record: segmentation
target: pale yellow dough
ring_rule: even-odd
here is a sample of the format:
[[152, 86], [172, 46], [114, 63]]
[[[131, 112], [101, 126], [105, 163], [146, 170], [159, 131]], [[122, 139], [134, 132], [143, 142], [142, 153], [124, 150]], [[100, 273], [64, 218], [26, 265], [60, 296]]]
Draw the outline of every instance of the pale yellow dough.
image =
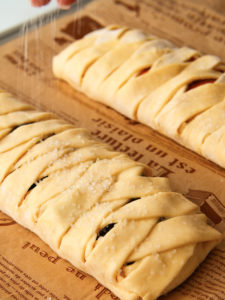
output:
[[211, 55], [204, 55], [193, 49], [186, 47], [178, 48], [169, 42], [151, 35], [146, 34], [140, 30], [133, 29], [117, 26], [111, 26], [95, 31], [72, 44], [53, 59], [53, 71], [56, 76], [69, 82], [72, 86], [86, 94], [93, 99], [108, 105], [126, 116], [145, 124], [153, 128], [220, 165], [225, 168], [224, 136], [225, 116], [224, 112], [225, 90], [225, 66], [218, 57]]
[[[221, 240], [221, 234], [208, 224], [205, 216], [200, 212], [198, 207], [180, 194], [171, 191], [168, 180], [164, 178], [151, 177], [149, 168], [132, 160], [126, 155], [110, 150], [108, 146], [92, 139], [87, 130], [73, 127], [52, 114], [39, 112], [17, 100], [1, 90], [0, 95], [0, 127], [1, 131], [0, 142], [0, 209], [43, 239], [54, 251], [77, 267], [93, 276], [123, 300], [153, 300], [174, 288], [188, 277], [209, 253]], [[67, 52], [71, 55], [70, 51], [78, 48], [73, 46]], [[136, 32], [136, 38], [140, 37], [140, 33]], [[80, 43], [82, 50], [85, 43]], [[165, 65], [165, 61], [161, 60], [161, 64]], [[93, 40], [93, 36], [87, 38]]]

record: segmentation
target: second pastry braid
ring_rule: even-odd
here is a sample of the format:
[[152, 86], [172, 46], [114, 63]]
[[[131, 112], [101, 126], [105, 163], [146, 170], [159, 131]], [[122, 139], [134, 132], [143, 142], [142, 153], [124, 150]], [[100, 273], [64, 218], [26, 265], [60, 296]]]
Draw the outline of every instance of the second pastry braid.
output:
[[225, 66], [218, 57], [211, 55], [203, 55], [196, 50], [186, 47], [178, 48], [167, 41], [147, 34], [139, 30], [116, 26], [111, 26], [92, 32], [80, 40], [76, 41], [63, 51], [53, 58], [53, 71], [56, 76], [67, 81], [73, 86], [95, 100], [103, 103], [115, 109], [128, 117], [150, 126], [225, 168], [225, 160], [224, 150], [225, 144], [225, 74], [224, 76]]

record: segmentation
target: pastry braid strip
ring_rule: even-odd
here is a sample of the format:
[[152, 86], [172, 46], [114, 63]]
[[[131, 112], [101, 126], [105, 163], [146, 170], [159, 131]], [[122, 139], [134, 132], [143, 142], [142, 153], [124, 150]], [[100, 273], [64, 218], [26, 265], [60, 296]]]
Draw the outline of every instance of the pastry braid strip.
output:
[[[151, 127], [182, 144], [186, 147], [213, 161], [225, 168], [225, 156], [224, 152], [225, 140], [225, 111], [224, 107], [225, 95], [225, 66], [218, 57], [211, 55], [204, 55], [195, 50], [188, 47], [177, 48], [167, 41], [145, 33], [140, 30], [116, 26], [109, 26], [86, 35], [80, 40], [76, 41], [63, 51], [53, 58], [53, 72], [57, 77], [65, 80], [77, 89], [83, 92], [93, 99], [113, 108], [128, 117]], [[95, 61], [91, 58], [95, 54]]]
[[189, 276], [208, 254], [210, 250], [220, 242], [222, 235], [208, 224], [205, 216], [200, 212], [198, 207], [180, 194], [171, 191], [168, 179], [152, 177], [148, 167], [134, 161], [124, 154], [112, 151], [108, 146], [92, 139], [87, 130], [73, 127], [52, 114], [38, 112], [17, 100], [7, 93], [0, 91], [0, 127], [5, 132], [0, 138], [0, 209], [21, 224], [35, 233], [47, 243], [56, 253], [69, 261], [77, 267], [93, 276], [123, 300], [153, 300], [177, 286]]

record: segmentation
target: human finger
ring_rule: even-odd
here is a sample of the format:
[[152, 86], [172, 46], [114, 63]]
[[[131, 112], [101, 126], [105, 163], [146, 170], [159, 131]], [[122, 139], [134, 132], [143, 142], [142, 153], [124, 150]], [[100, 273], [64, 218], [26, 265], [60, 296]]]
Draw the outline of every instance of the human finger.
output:
[[77, 1], [75, 0], [57, 0], [58, 4], [59, 7], [64, 8], [68, 8], [75, 2]]
[[31, 5], [36, 7], [40, 7], [49, 3], [51, 0], [29, 0], [31, 1]]

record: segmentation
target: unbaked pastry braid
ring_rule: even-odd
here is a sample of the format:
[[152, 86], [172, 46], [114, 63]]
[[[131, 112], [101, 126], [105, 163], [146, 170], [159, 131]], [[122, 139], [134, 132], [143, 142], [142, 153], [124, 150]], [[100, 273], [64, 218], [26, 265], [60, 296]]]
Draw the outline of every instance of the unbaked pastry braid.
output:
[[178, 48], [167, 41], [145, 33], [140, 30], [116, 26], [109, 27], [92, 32], [80, 40], [76, 41], [54, 58], [53, 63], [53, 71], [56, 76], [67, 81], [77, 89], [83, 92], [93, 99], [101, 102], [115, 109], [130, 118], [146, 124], [223, 167], [225, 167], [225, 77], [225, 66], [218, 57], [211, 55], [203, 55], [193, 49], [186, 47]]
[[172, 192], [166, 178], [151, 177], [148, 167], [134, 161], [124, 154], [112, 151], [108, 146], [92, 139], [87, 130], [74, 127], [59, 119], [53, 114], [37, 111], [32, 107], [17, 100], [8, 93], [0, 92], [0, 209], [21, 224], [35, 233], [59, 255], [69, 261], [77, 267], [93, 276], [123, 300], [152, 300], [174, 288], [188, 277], [203, 260], [212, 248], [220, 242], [222, 235], [207, 223], [206, 216], [202, 214], [197, 206], [178, 193]]

